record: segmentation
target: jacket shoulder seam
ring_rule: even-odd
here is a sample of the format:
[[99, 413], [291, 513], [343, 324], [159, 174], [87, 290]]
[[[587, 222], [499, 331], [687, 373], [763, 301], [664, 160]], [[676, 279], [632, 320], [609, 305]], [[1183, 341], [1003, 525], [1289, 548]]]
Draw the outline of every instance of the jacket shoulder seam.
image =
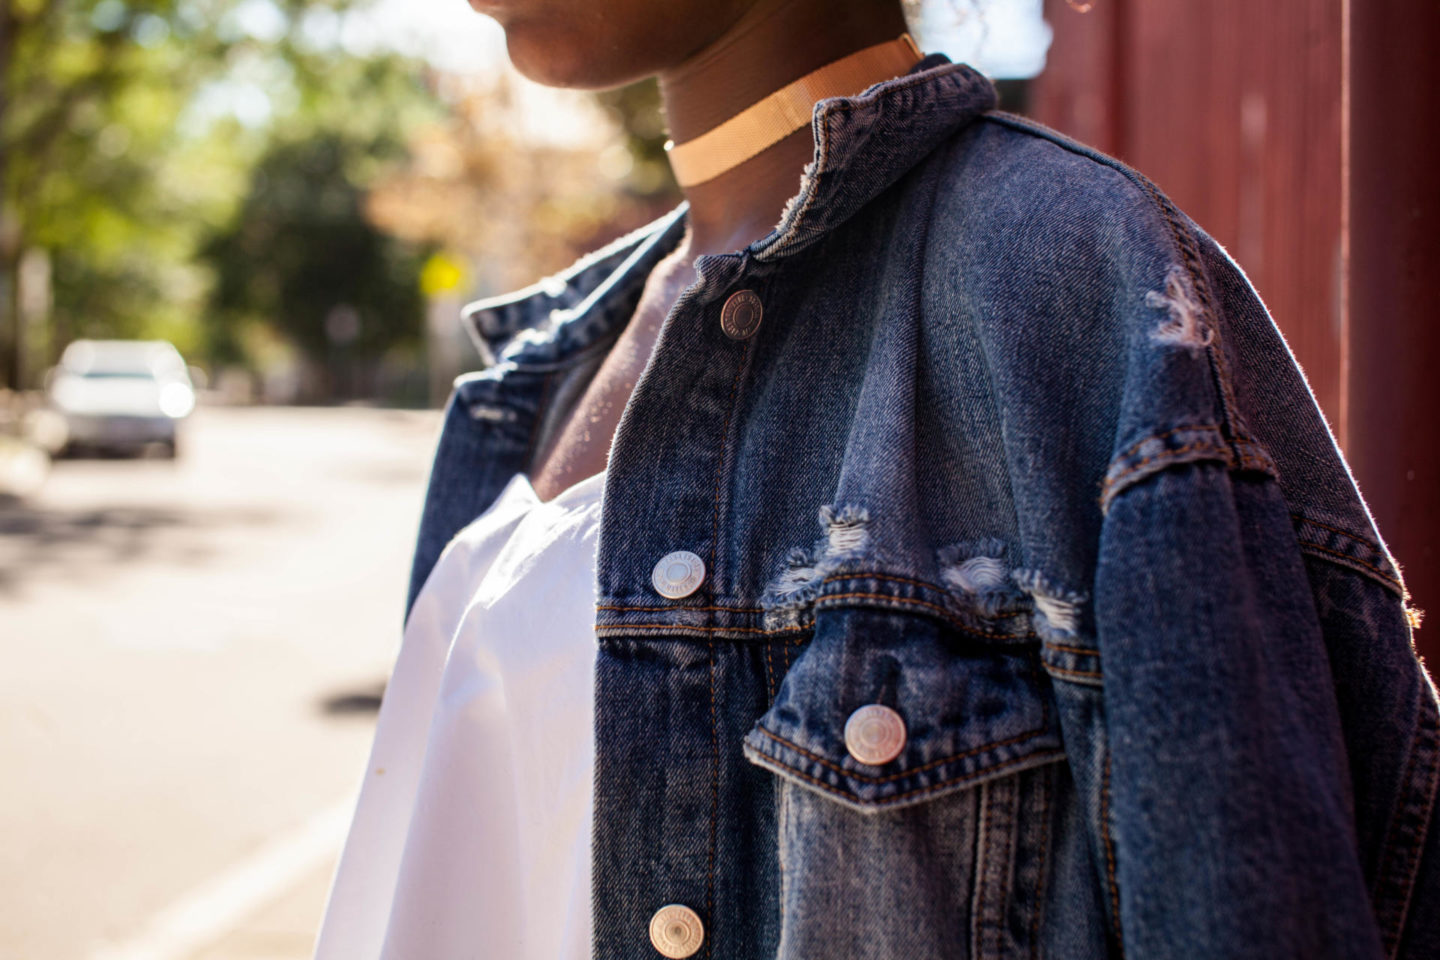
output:
[[1260, 445], [1248, 432], [1241, 417], [1219, 330], [1219, 314], [1204, 263], [1200, 242], [1184, 224], [1179, 210], [1153, 181], [1119, 160], [1078, 142], [1040, 123], [1000, 111], [988, 111], [978, 118], [1014, 131], [1048, 141], [1062, 149], [1119, 173], [1138, 189], [1164, 222], [1181, 261], [1181, 265], [1205, 317], [1209, 319], [1211, 338], [1205, 349], [1222, 406], [1224, 438], [1237, 462], [1245, 458], [1247, 449], [1252, 450]]
[[1148, 435], [1114, 457], [1101, 481], [1099, 503], [1102, 513], [1107, 513], [1116, 497], [1140, 481], [1176, 465], [1201, 461], [1216, 461], [1232, 470], [1250, 470], [1277, 477], [1279, 472], [1264, 446], [1247, 439], [1229, 438], [1220, 424], [1200, 423], [1182, 425]]

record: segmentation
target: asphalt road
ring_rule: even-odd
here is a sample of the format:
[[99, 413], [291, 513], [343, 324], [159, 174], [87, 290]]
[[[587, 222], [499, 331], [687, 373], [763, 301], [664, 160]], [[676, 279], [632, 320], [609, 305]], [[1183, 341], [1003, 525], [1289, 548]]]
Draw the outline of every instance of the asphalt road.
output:
[[299, 960], [307, 955], [339, 838], [365, 762], [377, 698], [398, 644], [409, 554], [438, 418], [434, 413], [343, 409], [209, 408], [190, 420], [180, 460], [66, 460], [58, 462], [41, 492], [25, 504], [0, 503], [0, 898], [0, 957], [5, 960]]

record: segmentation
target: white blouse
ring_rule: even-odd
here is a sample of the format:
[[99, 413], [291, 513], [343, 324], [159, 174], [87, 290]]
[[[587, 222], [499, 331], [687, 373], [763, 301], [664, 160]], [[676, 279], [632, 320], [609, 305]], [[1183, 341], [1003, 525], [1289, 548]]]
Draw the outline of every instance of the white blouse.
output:
[[604, 473], [582, 481], [549, 502], [540, 502], [527, 477], [518, 473], [486, 512], [451, 540], [417, 597], [381, 708], [370, 761], [319, 934], [316, 960], [433, 960], [491, 958], [510, 960], [585, 960], [591, 949], [590, 883], [592, 802], [595, 555]]

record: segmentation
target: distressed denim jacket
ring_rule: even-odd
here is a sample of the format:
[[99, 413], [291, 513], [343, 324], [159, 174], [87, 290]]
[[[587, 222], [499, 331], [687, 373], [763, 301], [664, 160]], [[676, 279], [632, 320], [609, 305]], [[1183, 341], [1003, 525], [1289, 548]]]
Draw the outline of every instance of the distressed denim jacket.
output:
[[[777, 228], [744, 251], [698, 258], [697, 279], [676, 302], [617, 429], [609, 458], [598, 552], [593, 903], [596, 960], [649, 960], [651, 915], [666, 903], [690, 906], [705, 925], [698, 958], [850, 958], [1412, 958], [1440, 958], [1440, 737], [1435, 690], [1413, 652], [1403, 584], [1292, 355], [1236, 263], [1139, 173], [1039, 126], [996, 111], [993, 85], [968, 67], [931, 55], [909, 74], [815, 108], [815, 158]], [[468, 308], [465, 321], [492, 365], [457, 381], [445, 417], [419, 532], [411, 602], [449, 538], [480, 513], [558, 427], [633, 311], [648, 271], [683, 235], [685, 207], [530, 289]], [[681, 549], [704, 561], [699, 588], [675, 600], [656, 591], [656, 562]], [[874, 722], [847, 746], [847, 721], [874, 706]]]

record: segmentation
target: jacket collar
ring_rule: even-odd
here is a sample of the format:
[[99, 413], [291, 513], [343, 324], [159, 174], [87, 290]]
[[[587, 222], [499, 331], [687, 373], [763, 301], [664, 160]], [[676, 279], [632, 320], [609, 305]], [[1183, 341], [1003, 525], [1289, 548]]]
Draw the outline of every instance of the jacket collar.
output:
[[[779, 224], [766, 236], [738, 253], [699, 257], [696, 266], [701, 287], [721, 288], [733, 278], [747, 259], [772, 262], [801, 251], [837, 227], [899, 179], [948, 138], [996, 105], [996, 92], [990, 81], [965, 64], [952, 63], [942, 54], [930, 54], [905, 75], [873, 86], [855, 97], [830, 98], [817, 103], [811, 120], [815, 154]], [[464, 325], [486, 363], [504, 360], [532, 368], [563, 365], [568, 357], [623, 327], [634, 308], [650, 270], [681, 241], [688, 204], [683, 203], [667, 215], [589, 255], [564, 272], [516, 292], [471, 303], [463, 312]]]

